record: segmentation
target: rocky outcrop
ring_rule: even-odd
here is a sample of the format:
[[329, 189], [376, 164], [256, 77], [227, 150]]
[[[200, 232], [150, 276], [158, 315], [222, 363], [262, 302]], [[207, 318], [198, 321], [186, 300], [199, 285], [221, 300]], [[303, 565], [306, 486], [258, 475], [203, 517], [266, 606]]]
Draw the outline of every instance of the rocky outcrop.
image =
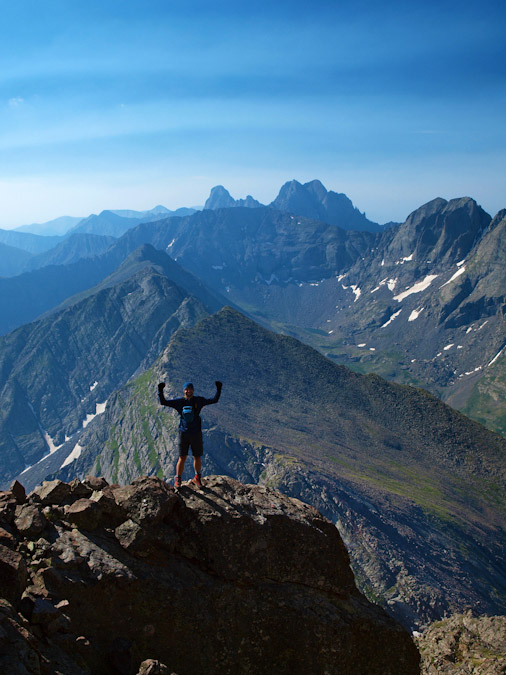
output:
[[464, 614], [458, 614], [431, 625], [427, 631], [415, 638], [420, 649], [422, 660], [421, 672], [425, 675], [499, 675], [506, 672], [506, 616], [489, 616], [475, 617], [470, 611]]
[[[264, 487], [242, 484], [228, 477], [210, 477], [200, 492], [186, 484], [178, 493], [160, 479], [145, 476], [122, 488], [93, 478], [66, 484], [55, 481], [34, 491], [22, 505], [11, 492], [0, 493], [0, 565], [1, 573], [0, 624], [0, 671], [13, 675], [62, 673], [66, 675], [160, 673], [196, 674], [259, 673], [377, 673], [382, 675], [418, 673], [419, 655], [408, 633], [381, 609], [367, 601], [356, 589], [347, 553], [336, 528], [310, 506]], [[26, 527], [26, 520], [39, 525]]]

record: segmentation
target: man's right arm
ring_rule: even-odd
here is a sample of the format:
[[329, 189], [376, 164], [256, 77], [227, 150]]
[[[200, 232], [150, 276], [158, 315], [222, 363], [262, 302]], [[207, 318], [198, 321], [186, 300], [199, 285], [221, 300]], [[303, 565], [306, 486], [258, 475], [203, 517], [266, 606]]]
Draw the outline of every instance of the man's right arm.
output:
[[162, 405], [177, 409], [177, 403], [180, 399], [176, 399], [170, 400], [166, 399], [163, 393], [163, 390], [165, 386], [165, 382], [164, 384], [163, 382], [158, 384], [158, 394], [159, 400]]

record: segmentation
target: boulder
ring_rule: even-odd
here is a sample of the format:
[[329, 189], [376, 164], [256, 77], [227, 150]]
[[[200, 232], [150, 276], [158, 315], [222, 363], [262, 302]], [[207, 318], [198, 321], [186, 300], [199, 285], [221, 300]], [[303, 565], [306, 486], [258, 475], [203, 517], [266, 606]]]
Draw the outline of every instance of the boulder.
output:
[[46, 527], [48, 523], [47, 519], [45, 516], [37, 506], [30, 504], [17, 505], [15, 512], [14, 524], [20, 534], [31, 539], [37, 537]]
[[59, 505], [70, 496], [72, 489], [70, 485], [57, 479], [52, 481], [44, 481], [41, 486], [36, 488], [30, 495], [33, 501], [39, 502], [43, 505]]
[[24, 504], [27, 498], [26, 493], [24, 486], [20, 484], [16, 479], [11, 485], [10, 490], [18, 504]]
[[[123, 488], [105, 487], [100, 492], [114, 500], [125, 520], [113, 529], [107, 525], [105, 516], [94, 520], [101, 508], [98, 500], [81, 498], [65, 506], [63, 515], [54, 509], [50, 537], [39, 542], [20, 543], [20, 551], [44, 549], [41, 568], [30, 567], [31, 584], [20, 604], [42, 663], [65, 664], [65, 675], [132, 673], [151, 675], [175, 672], [181, 675], [250, 675], [298, 675], [317, 674], [419, 675], [419, 656], [410, 634], [380, 608], [367, 601], [356, 588], [347, 553], [336, 527], [313, 508], [265, 487], [241, 484], [229, 477], [208, 477], [202, 491], [184, 485], [178, 493], [158, 478], [144, 477]], [[18, 553], [4, 549], [17, 557], [6, 564], [21, 591], [25, 586]]]
[[99, 504], [95, 501], [85, 498], [80, 498], [72, 504], [65, 507], [64, 514], [64, 519], [76, 525], [79, 529], [92, 530], [96, 529], [100, 521], [102, 512]]
[[164, 664], [156, 660], [152, 659], [147, 659], [141, 663], [139, 670], [137, 675], [176, 675], [175, 673], [171, 673], [170, 669]]
[[143, 526], [158, 526], [164, 518], [168, 517], [178, 502], [178, 498], [173, 487], [161, 480], [153, 477], [140, 477], [131, 484], [114, 490], [114, 497], [117, 504], [122, 508], [129, 518]]
[[13, 551], [0, 543], [0, 598], [4, 598], [10, 601], [16, 601], [20, 596], [25, 587], [27, 579], [27, 566], [25, 560], [19, 552]]
[[88, 474], [82, 483], [85, 487], [89, 488], [92, 492], [102, 490], [108, 486], [109, 484], [104, 477], [97, 477], [89, 475]]

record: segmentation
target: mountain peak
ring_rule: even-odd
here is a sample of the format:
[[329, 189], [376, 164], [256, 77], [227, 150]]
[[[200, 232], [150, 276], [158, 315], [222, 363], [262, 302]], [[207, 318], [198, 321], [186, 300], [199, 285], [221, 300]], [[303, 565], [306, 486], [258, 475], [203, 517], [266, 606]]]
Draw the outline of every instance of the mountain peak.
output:
[[212, 188], [209, 196], [204, 205], [204, 209], [211, 209], [213, 210], [225, 208], [243, 207], [252, 208], [257, 208], [262, 206], [262, 204], [249, 195], [244, 199], [235, 200], [226, 189], [221, 184]]
[[295, 180], [288, 181], [282, 186], [278, 195], [270, 206], [280, 211], [292, 213], [338, 226], [347, 230], [362, 230], [375, 232], [380, 230], [380, 225], [368, 220], [365, 215], [359, 211], [345, 194], [328, 191], [320, 181], [316, 179], [303, 184]]

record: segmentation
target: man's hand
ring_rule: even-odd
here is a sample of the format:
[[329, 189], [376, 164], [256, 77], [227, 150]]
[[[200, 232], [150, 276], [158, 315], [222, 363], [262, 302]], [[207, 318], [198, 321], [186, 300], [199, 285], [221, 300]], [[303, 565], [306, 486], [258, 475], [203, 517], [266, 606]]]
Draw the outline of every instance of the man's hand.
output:
[[218, 381], [216, 381], [215, 384], [218, 391], [221, 391], [222, 387], [222, 382]]
[[162, 392], [165, 386], [165, 384], [166, 383], [162, 382], [158, 384], [158, 391], [161, 392]]

